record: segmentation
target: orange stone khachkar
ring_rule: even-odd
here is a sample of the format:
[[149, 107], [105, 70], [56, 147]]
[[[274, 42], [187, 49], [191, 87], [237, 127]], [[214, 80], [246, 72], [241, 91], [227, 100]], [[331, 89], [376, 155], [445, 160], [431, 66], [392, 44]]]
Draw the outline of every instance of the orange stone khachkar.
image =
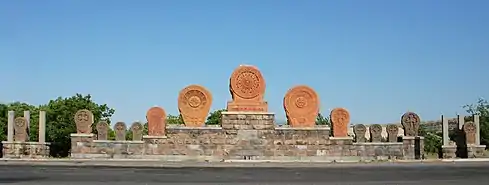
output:
[[296, 86], [292, 88], [288, 91], [284, 97], [283, 104], [288, 122], [291, 127], [315, 127], [315, 122], [319, 112], [319, 98], [317, 94], [313, 89], [309, 87], [304, 85], [299, 85], [301, 86]]
[[348, 137], [348, 131], [350, 119], [350, 115], [348, 111], [344, 108], [336, 108], [332, 110], [330, 114], [330, 119], [332, 123], [333, 133], [333, 137]]
[[166, 123], [166, 113], [163, 108], [155, 106], [151, 108], [147, 111], [146, 118], [148, 122], [148, 135], [151, 136], [163, 136], [165, 135]]
[[263, 100], [265, 92], [265, 81], [261, 73], [257, 67], [248, 65], [241, 65], [235, 69], [230, 78], [230, 90], [232, 97], [232, 101], [227, 102], [227, 111], [252, 112], [268, 112], [268, 103]]
[[197, 85], [190, 85], [181, 90], [179, 94], [178, 101], [178, 107], [181, 114], [184, 122], [187, 127], [201, 127], [205, 125], [205, 121], [210, 110], [212, 102], [212, 96], [210, 92], [205, 88], [201, 86]]

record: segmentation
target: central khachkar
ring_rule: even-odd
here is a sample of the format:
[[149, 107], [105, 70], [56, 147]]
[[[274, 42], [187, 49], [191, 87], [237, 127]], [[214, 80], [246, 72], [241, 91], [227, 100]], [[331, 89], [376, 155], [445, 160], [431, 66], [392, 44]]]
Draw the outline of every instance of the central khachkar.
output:
[[227, 103], [227, 111], [254, 112], [268, 112], [268, 103], [264, 101], [265, 87], [265, 81], [261, 73], [257, 67], [248, 65], [241, 65], [236, 69], [235, 69], [230, 78], [230, 89], [232, 100]]

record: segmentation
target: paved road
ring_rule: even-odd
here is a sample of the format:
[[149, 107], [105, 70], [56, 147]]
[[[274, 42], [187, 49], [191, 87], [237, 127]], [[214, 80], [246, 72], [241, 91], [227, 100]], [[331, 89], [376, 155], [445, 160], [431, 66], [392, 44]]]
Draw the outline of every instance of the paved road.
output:
[[426, 185], [486, 185], [489, 180], [489, 166], [486, 162], [479, 164], [403, 164], [381, 165], [344, 166], [317, 168], [216, 168], [134, 168], [99, 167], [40, 166], [8, 165], [0, 165], [0, 184], [23, 185], [83, 185], [104, 185], [108, 184], [127, 185], [143, 184], [147, 185], [166, 184], [200, 184], [217, 185], [222, 184], [243, 185], [262, 184], [285, 185], [289, 184], [294, 185], [319, 184], [326, 185], [361, 185]]

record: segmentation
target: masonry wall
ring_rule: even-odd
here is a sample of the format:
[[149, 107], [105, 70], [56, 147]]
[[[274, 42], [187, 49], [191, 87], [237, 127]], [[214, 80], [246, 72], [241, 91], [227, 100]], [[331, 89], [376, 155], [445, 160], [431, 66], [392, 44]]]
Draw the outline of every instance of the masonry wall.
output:
[[274, 123], [274, 113], [243, 113], [223, 112], [221, 127], [203, 127], [199, 128], [177, 127], [167, 127], [166, 137], [144, 136], [142, 141], [104, 141], [94, 140], [94, 135], [72, 134], [72, 141], [71, 158], [153, 158], [178, 161], [187, 160], [199, 160], [218, 161], [238, 159], [243, 160], [299, 160], [322, 161], [345, 160], [396, 159], [410, 158], [405, 155], [413, 155], [405, 150], [412, 150], [404, 142], [394, 143], [353, 143], [353, 138], [338, 138], [330, 137], [330, 127], [302, 128], [277, 127]]

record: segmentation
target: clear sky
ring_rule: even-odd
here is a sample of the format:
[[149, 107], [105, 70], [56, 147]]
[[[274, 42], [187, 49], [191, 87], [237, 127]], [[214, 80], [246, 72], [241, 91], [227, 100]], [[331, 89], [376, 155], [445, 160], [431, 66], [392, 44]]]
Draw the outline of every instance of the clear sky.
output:
[[155, 105], [162, 106], [169, 114], [178, 114], [177, 99], [180, 90], [189, 84], [200, 84], [209, 89], [214, 97], [212, 110], [224, 108], [230, 97], [228, 85], [231, 73], [240, 64], [256, 65], [263, 74], [267, 84], [266, 99], [279, 120], [285, 120], [282, 102], [285, 92], [294, 85], [305, 84], [315, 89], [320, 96], [322, 113], [328, 115], [333, 107], [346, 107], [350, 112], [353, 123], [384, 123], [397, 122], [402, 114], [408, 110], [416, 112], [425, 120], [437, 119], [442, 113], [450, 117], [463, 112], [462, 105], [475, 102], [480, 97], [489, 97], [489, 0], [408, 0], [225, 0], [146, 0], [142, 1], [120, 0], [13, 0], [0, 2], [0, 87], [0, 102], [22, 101], [33, 104], [43, 104], [59, 96], [71, 96], [76, 93], [91, 94], [98, 103], [106, 103], [116, 111], [112, 121], [125, 121], [144, 120], [147, 109]]

